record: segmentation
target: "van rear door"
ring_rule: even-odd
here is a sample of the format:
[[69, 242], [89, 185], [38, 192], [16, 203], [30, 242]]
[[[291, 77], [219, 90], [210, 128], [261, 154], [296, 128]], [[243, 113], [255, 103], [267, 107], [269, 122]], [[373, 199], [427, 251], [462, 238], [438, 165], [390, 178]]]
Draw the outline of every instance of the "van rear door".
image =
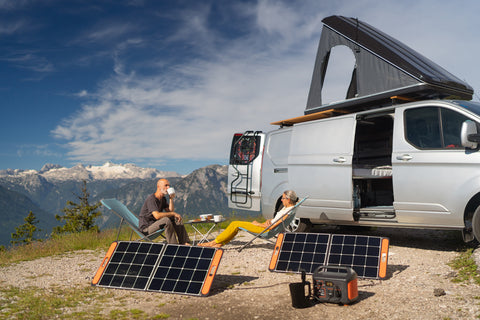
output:
[[228, 171], [228, 183], [227, 187], [228, 197], [228, 204], [230, 208], [255, 211], [260, 211], [261, 194], [260, 190], [261, 186], [261, 174], [263, 153], [265, 138], [265, 134], [260, 131], [248, 131], [242, 134], [235, 134], [232, 141]]

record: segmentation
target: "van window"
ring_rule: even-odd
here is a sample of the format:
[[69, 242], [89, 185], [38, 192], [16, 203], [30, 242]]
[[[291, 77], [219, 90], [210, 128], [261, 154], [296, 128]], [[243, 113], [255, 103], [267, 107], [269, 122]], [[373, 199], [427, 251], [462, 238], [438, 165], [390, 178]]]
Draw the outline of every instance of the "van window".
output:
[[328, 59], [328, 64], [326, 72], [324, 76], [323, 84], [321, 92], [322, 104], [328, 104], [337, 101], [339, 101], [355, 97], [356, 89], [350, 86], [351, 84], [356, 82], [351, 80], [355, 75], [355, 70], [356, 60], [352, 49], [344, 45], [337, 45], [331, 49]]
[[442, 124], [444, 143], [444, 148], [463, 148], [461, 144], [461, 131], [462, 123], [468, 118], [452, 110], [448, 109], [441, 108]]
[[449, 109], [436, 107], [423, 107], [421, 108], [409, 109], [405, 111], [405, 128], [406, 140], [414, 146], [421, 149], [442, 149], [463, 148], [461, 145], [460, 135], [462, 123], [469, 118]]
[[260, 140], [260, 136], [245, 136], [240, 134], [236, 134], [233, 138], [230, 156], [230, 165], [244, 165], [248, 164], [254, 160], [258, 156], [259, 152]]
[[266, 148], [266, 152], [269, 156], [274, 165], [279, 166], [288, 166], [288, 156], [290, 152], [290, 141], [291, 131], [283, 131], [279, 130], [270, 134], [268, 141], [268, 147]]

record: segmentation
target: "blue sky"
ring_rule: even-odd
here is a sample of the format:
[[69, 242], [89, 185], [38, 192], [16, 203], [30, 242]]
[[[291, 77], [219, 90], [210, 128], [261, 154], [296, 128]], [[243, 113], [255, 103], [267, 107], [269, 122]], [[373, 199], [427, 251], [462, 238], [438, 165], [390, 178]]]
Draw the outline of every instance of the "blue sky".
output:
[[335, 14], [356, 17], [391, 35], [429, 58], [472, 86], [477, 100], [480, 87], [480, 68], [478, 62], [480, 47], [478, 14], [480, 7], [479, 1], [318, 0], [292, 1], [214, 1], [200, 0], [182, 1], [138, 0], [124, 1], [0, 0], [0, 169], [14, 168], [39, 170], [47, 162], [69, 167], [79, 163], [98, 165], [109, 161], [188, 173], [197, 168], [213, 163], [226, 164], [232, 134], [249, 129], [271, 131], [270, 122], [302, 115], [305, 108], [323, 18]]

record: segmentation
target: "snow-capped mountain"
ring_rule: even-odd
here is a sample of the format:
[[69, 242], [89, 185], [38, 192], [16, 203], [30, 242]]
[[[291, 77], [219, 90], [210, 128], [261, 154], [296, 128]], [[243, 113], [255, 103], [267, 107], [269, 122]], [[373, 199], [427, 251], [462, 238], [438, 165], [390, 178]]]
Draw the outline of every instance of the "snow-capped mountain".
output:
[[[88, 166], [78, 165], [71, 168], [66, 168], [56, 165], [46, 165], [40, 170], [0, 170], [0, 217], [3, 223], [0, 233], [0, 245], [7, 245], [15, 228], [23, 223], [23, 219], [32, 210], [39, 219], [45, 232], [49, 233], [53, 226], [60, 224], [55, 218], [55, 214], [61, 214], [68, 201], [78, 202], [76, 195], [81, 194], [82, 180], [86, 180], [91, 204], [106, 198], [117, 198], [133, 212], [138, 213], [146, 197], [155, 191], [157, 179], [167, 177], [176, 191], [175, 211], [183, 215], [194, 217], [204, 213], [221, 214], [227, 217], [231, 211], [227, 204], [227, 166], [213, 165], [200, 168], [185, 176], [181, 176], [177, 173], [160, 171], [149, 168], [141, 168], [131, 164], [119, 164], [107, 163], [102, 166]], [[120, 219], [101, 206], [103, 216], [96, 221], [100, 228], [117, 227]], [[241, 214], [240, 210], [236, 210], [235, 214]]]
[[0, 178], [23, 178], [29, 176], [40, 176], [49, 182], [53, 182], [73, 180], [82, 180], [91, 181], [119, 179], [155, 179], [165, 177], [180, 177], [179, 173], [168, 171], [162, 171], [152, 168], [143, 168], [139, 167], [134, 164], [115, 164], [110, 161], [101, 166], [86, 165], [81, 164], [68, 168], [52, 164], [46, 164], [40, 171], [15, 169], [0, 170]]
[[[82, 164], [69, 168], [62, 167], [58, 165], [47, 164], [39, 171], [33, 170], [9, 169], [0, 171], [0, 185], [9, 191], [16, 192], [24, 195], [30, 199], [42, 209], [55, 215], [65, 206], [66, 201], [75, 199], [74, 195], [79, 193], [83, 180], [87, 181], [89, 194], [94, 198], [103, 192], [120, 188], [126, 184], [137, 181], [153, 181], [152, 186], [158, 178], [180, 179], [180, 175], [175, 172], [166, 172], [151, 168], [142, 168], [132, 164], [115, 164], [108, 162], [102, 166], [82, 165]], [[7, 214], [4, 208], [0, 208], [0, 216]]]

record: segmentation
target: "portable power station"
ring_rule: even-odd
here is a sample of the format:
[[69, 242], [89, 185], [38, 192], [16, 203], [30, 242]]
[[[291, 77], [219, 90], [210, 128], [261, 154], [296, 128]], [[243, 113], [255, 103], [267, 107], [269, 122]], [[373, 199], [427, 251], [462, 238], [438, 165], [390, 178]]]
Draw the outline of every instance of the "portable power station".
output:
[[325, 302], [342, 304], [346, 305], [356, 301], [358, 297], [357, 276], [356, 271], [349, 267], [337, 266], [321, 266], [316, 268], [313, 274], [313, 298], [320, 302]]

